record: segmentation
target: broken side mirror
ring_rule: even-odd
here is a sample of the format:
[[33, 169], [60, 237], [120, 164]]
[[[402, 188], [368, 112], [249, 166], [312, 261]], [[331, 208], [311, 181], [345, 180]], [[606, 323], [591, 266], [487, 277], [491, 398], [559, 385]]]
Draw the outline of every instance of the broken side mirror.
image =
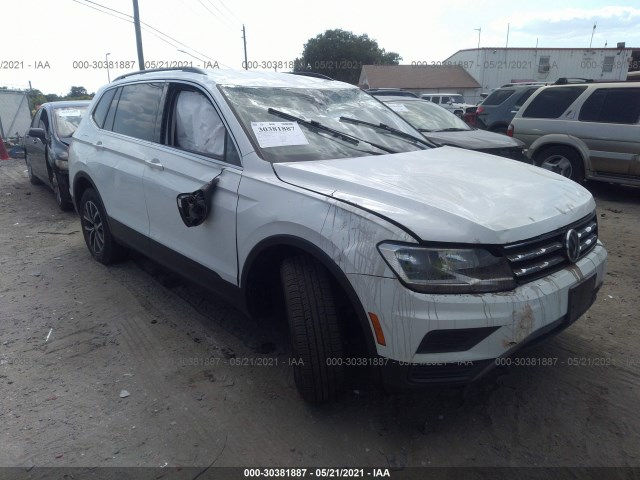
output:
[[213, 180], [194, 192], [190, 193], [184, 193], [177, 195], [177, 204], [180, 215], [184, 223], [188, 227], [194, 227], [203, 223], [210, 214], [211, 206], [211, 200], [216, 186], [219, 180], [217, 175]]

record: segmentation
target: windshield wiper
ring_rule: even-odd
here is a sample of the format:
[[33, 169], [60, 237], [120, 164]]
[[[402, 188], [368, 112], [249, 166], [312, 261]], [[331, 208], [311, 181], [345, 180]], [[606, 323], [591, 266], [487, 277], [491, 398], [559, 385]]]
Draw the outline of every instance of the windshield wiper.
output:
[[313, 131], [323, 131], [329, 133], [333, 136], [341, 139], [352, 144], [357, 145], [361, 142], [368, 144], [388, 153], [398, 153], [398, 152], [373, 142], [359, 138], [324, 125], [316, 121], [309, 121], [299, 117], [271, 108], [268, 108], [268, 113], [278, 116], [291, 121], [295, 121]]
[[454, 132], [465, 131], [469, 131], [469, 129], [457, 128], [445, 128], [447, 129], [436, 130], [436, 132]]
[[369, 127], [386, 131], [406, 140], [410, 140], [416, 143], [420, 143], [429, 147], [435, 146], [430, 142], [424, 139], [425, 138], [420, 138], [387, 125], [382, 123], [376, 124], [357, 119], [341, 116], [340, 121], [354, 124], [367, 126]]

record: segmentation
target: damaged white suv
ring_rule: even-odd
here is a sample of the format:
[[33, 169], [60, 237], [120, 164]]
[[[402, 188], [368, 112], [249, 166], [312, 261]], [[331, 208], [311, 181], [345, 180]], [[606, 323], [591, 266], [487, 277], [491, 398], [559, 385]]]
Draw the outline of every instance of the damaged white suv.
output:
[[336, 81], [282, 73], [183, 70], [141, 72], [124, 76], [100, 89], [74, 137], [69, 156], [71, 191], [90, 253], [105, 265], [119, 259], [131, 247], [233, 301], [254, 316], [287, 315], [294, 359], [294, 377], [300, 393], [308, 402], [334, 399], [345, 385], [348, 366], [363, 366], [386, 385], [416, 387], [437, 383], [469, 382], [483, 375], [503, 357], [572, 323], [590, 307], [605, 275], [607, 253], [599, 241], [594, 199], [586, 189], [560, 175], [507, 159], [456, 148], [433, 146], [391, 109], [356, 87]]

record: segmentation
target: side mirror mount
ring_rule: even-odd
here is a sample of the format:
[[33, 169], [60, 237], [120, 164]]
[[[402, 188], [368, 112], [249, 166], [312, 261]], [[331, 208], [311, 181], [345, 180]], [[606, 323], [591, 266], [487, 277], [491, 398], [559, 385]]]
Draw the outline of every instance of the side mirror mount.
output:
[[191, 193], [184, 193], [177, 195], [177, 204], [180, 215], [184, 224], [188, 227], [194, 227], [203, 223], [209, 215], [211, 210], [211, 201], [214, 191], [219, 180], [219, 175], [199, 189]]

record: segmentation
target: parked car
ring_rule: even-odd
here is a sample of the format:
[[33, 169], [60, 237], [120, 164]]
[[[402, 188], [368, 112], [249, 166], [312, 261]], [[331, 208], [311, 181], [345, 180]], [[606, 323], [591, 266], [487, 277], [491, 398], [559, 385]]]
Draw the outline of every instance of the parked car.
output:
[[512, 120], [508, 134], [525, 142], [528, 148], [528, 154], [535, 164], [579, 182], [590, 180], [600, 180], [615, 183], [640, 185], [640, 87], [636, 83], [594, 83], [544, 87], [534, 93]]
[[417, 388], [435, 384], [468, 382], [481, 377], [503, 358], [570, 325], [590, 307], [605, 277], [607, 252], [599, 241], [594, 198], [577, 183], [530, 165], [453, 147], [435, 147], [388, 107], [351, 84], [283, 73], [184, 68], [130, 73], [101, 88], [75, 134], [70, 150], [71, 191], [88, 249], [96, 260], [106, 265], [121, 259], [131, 247], [203, 286], [220, 293], [251, 315], [268, 317], [286, 311], [292, 347], [291, 363], [296, 386], [304, 399], [317, 403], [338, 397], [345, 386], [347, 366], [359, 366], [391, 388]]
[[470, 104], [467, 104], [464, 98], [461, 94], [453, 93], [439, 93], [435, 94], [424, 94], [419, 97], [441, 106], [461, 118], [462, 118], [467, 108], [475, 106]]
[[509, 84], [509, 85], [498, 88], [491, 92], [476, 109], [475, 114], [470, 111], [467, 121], [476, 127], [498, 133], [506, 134], [509, 124], [516, 113], [530, 96], [543, 85], [541, 84]]
[[73, 208], [69, 191], [68, 162], [68, 151], [71, 138], [87, 109], [90, 101], [62, 101], [45, 103], [39, 108], [24, 139], [25, 160], [30, 181], [34, 185], [43, 183], [53, 189], [58, 206], [64, 211]]
[[419, 131], [428, 139], [436, 144], [453, 146], [509, 158], [530, 163], [530, 161], [524, 152], [524, 143], [507, 136], [472, 128], [458, 117], [445, 109], [428, 101], [420, 99], [393, 97], [378, 97], [384, 103], [401, 116]]
[[375, 88], [371, 89], [364, 90], [368, 93], [375, 96], [399, 96], [404, 97], [419, 98], [415, 93], [405, 90], [392, 88]]

